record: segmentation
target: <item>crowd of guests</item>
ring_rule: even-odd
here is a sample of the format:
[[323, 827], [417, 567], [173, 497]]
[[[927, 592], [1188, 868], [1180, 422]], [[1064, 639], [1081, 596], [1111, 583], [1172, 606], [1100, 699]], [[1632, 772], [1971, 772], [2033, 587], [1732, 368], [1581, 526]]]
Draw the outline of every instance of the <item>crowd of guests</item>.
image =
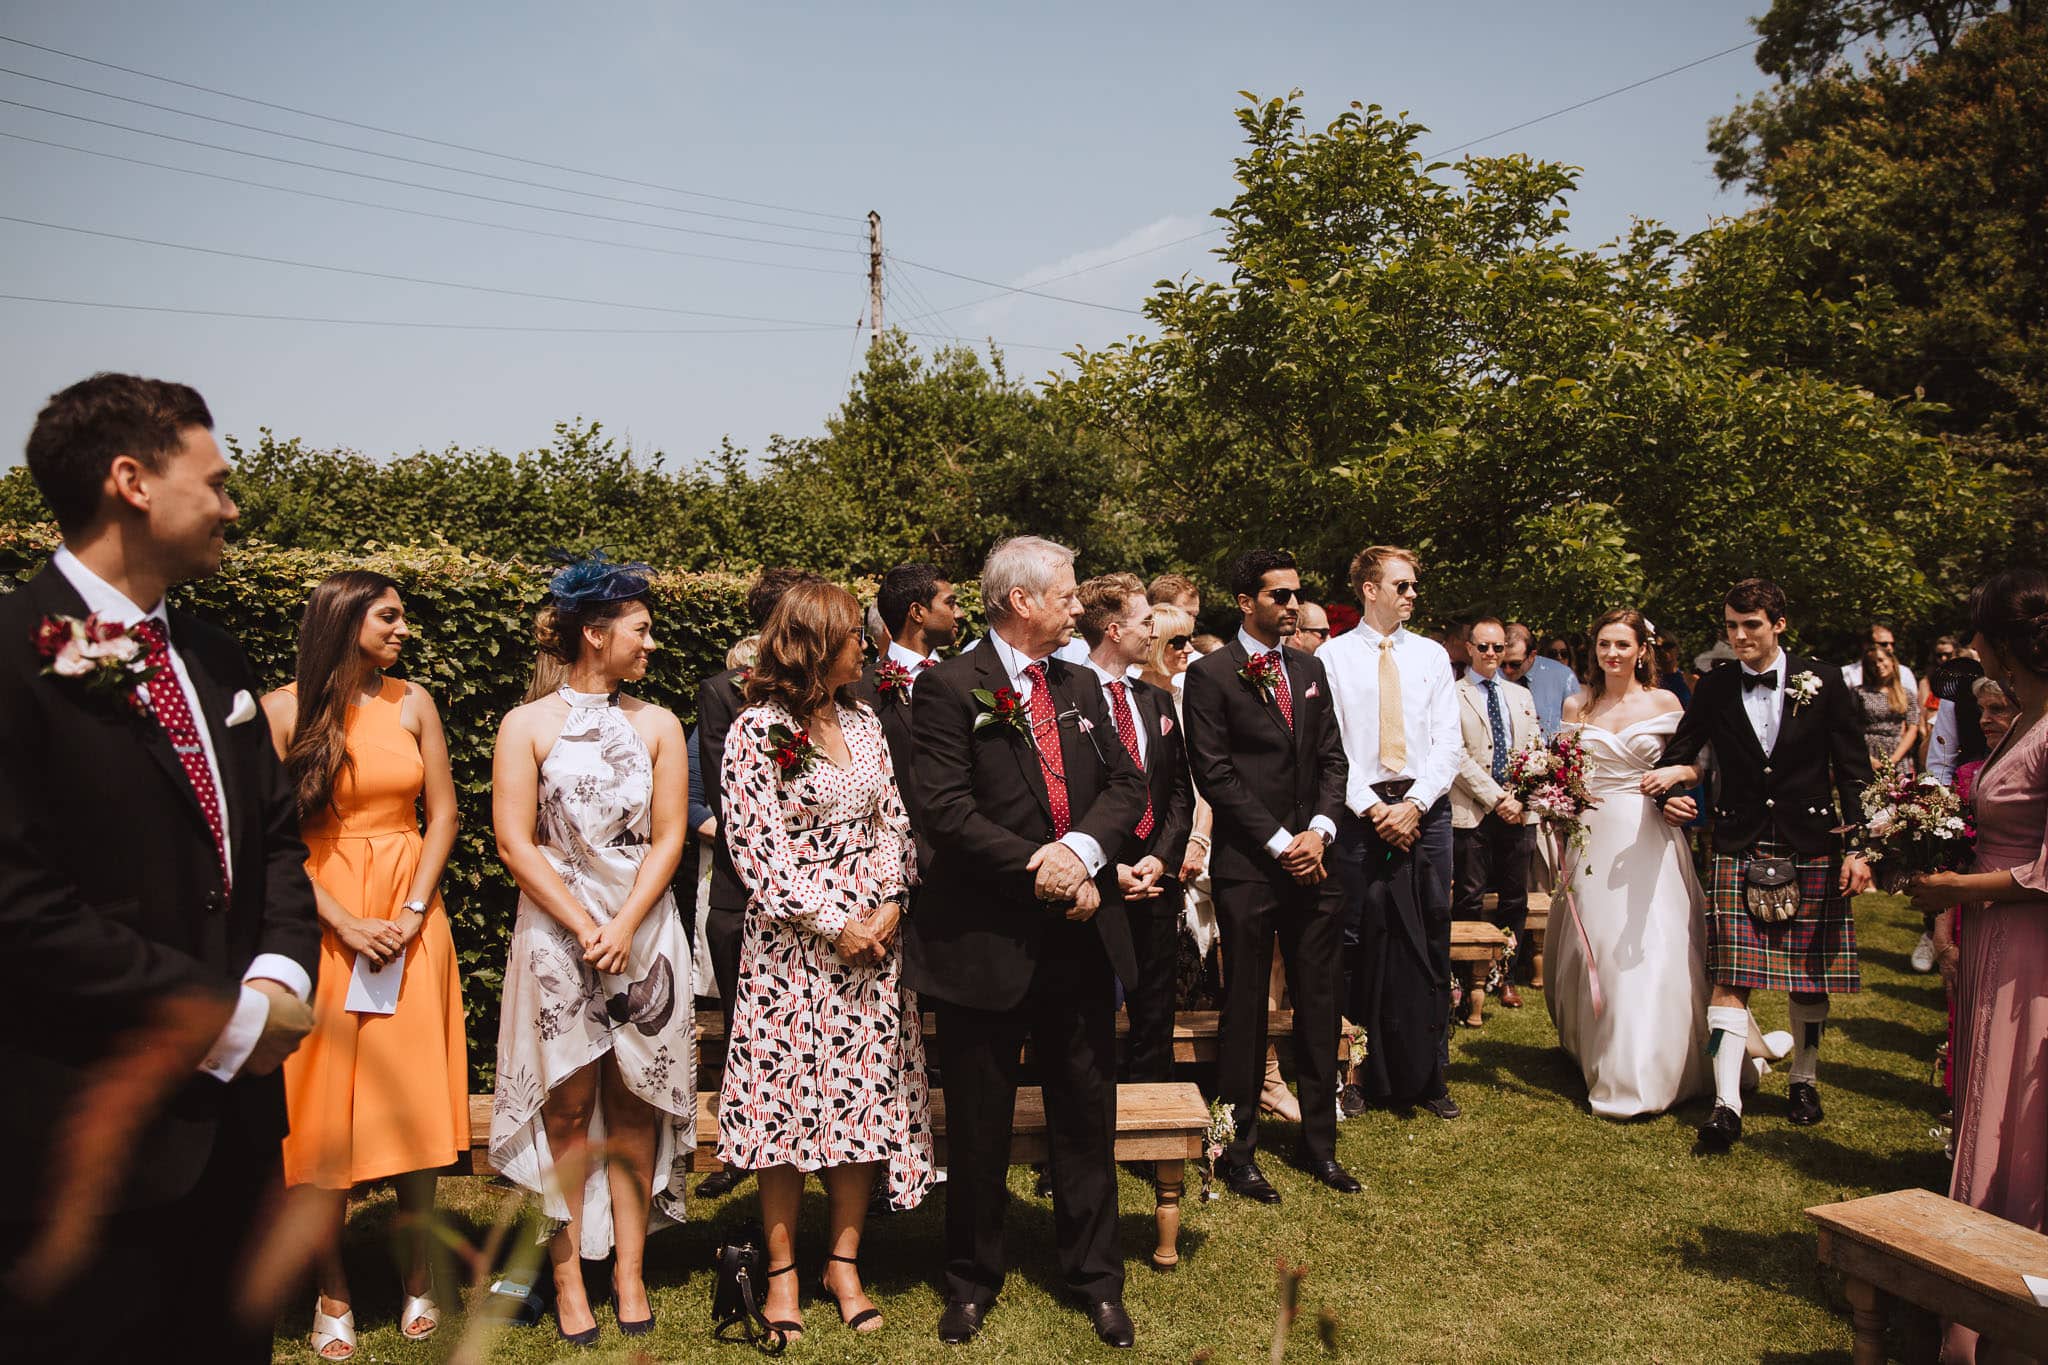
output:
[[[1789, 601], [1763, 578], [1729, 589], [1722, 641], [1688, 672], [1639, 611], [1609, 611], [1574, 643], [1488, 616], [1431, 639], [1411, 629], [1425, 567], [1408, 549], [1368, 545], [1349, 565], [1354, 610], [1313, 604], [1287, 551], [1250, 550], [1229, 568], [1225, 635], [1205, 638], [1200, 589], [1185, 577], [1076, 576], [1071, 549], [1024, 535], [996, 545], [979, 571], [987, 632], [968, 643], [954, 585], [925, 563], [885, 573], [870, 611], [844, 587], [795, 569], [762, 572], [747, 598], [755, 630], [700, 687], [695, 730], [631, 691], [662, 644], [646, 567], [590, 557], [554, 576], [537, 621], [535, 684], [497, 732], [491, 832], [520, 895], [506, 954], [488, 1156], [548, 1214], [555, 1331], [571, 1345], [598, 1339], [584, 1263], [609, 1256], [619, 1331], [651, 1331], [644, 1243], [691, 1198], [755, 1178], [766, 1254], [763, 1314], [787, 1340], [803, 1334], [796, 1210], [808, 1175], [825, 1186], [829, 1220], [808, 1262], [851, 1330], [883, 1327], [859, 1269], [869, 1209], [915, 1207], [935, 1186], [931, 1085], [947, 1098], [941, 1340], [971, 1341], [1004, 1285], [1012, 1115], [1027, 1042], [1046, 1095], [1055, 1240], [1064, 1288], [1104, 1343], [1131, 1346], [1114, 1196], [1117, 1081], [1167, 1080], [1185, 946], [1209, 957], [1221, 1004], [1214, 1089], [1237, 1119], [1215, 1171], [1233, 1195], [1280, 1203], [1260, 1164], [1262, 1113], [1295, 1125], [1290, 1160], [1336, 1196], [1362, 1189], [1336, 1156], [1338, 1122], [1370, 1105], [1450, 1120], [1451, 922], [1488, 917], [1519, 935], [1532, 883], [1557, 887], [1572, 930], [1553, 930], [1548, 1005], [1598, 1114], [1630, 1117], [1711, 1092], [1701, 1151], [1740, 1141], [1745, 1092], [1789, 1058], [1789, 1122], [1822, 1122], [1817, 1063], [1831, 998], [1860, 986], [1850, 897], [1870, 884], [1868, 861], [1839, 828], [1878, 764], [1920, 764], [1970, 797], [1979, 837], [1971, 869], [1918, 879], [1928, 962], [1954, 979], [1955, 1197], [2048, 1231], [2048, 940], [2048, 575], [2003, 572], [1970, 599], [1971, 638], [1917, 680], [1881, 625], [1846, 670], [1788, 651]], [[386, 1179], [398, 1186], [400, 1332], [424, 1340], [441, 1325], [423, 1238], [436, 1177], [471, 1147], [461, 977], [438, 887], [458, 832], [448, 746], [431, 692], [394, 675], [411, 632], [399, 584], [364, 570], [333, 575], [307, 597], [292, 682], [264, 696], [230, 636], [165, 601], [165, 592], [216, 570], [235, 510], [204, 400], [185, 386], [103, 374], [54, 396], [29, 438], [28, 465], [64, 536], [48, 566], [0, 605], [16, 644], [0, 674], [0, 904], [21, 1099], [0, 1126], [18, 1190], [0, 1210], [0, 1261], [43, 1268], [0, 1293], [0, 1334], [33, 1358], [125, 1359], [137, 1329], [226, 1358], [268, 1358], [269, 1324], [234, 1310], [231, 1272], [264, 1254], [258, 1211], [278, 1183], [315, 1197], [313, 1350], [336, 1361], [355, 1354], [354, 1293], [337, 1253], [350, 1191]], [[1597, 801], [1568, 865], [1510, 779], [1510, 756], [1573, 733]], [[144, 1053], [171, 1079], [118, 1091], [135, 1175], [84, 1215], [47, 1216], [84, 1187], [65, 1157], [106, 1114], [102, 1072]], [[713, 1184], [684, 1188], [697, 1133], [697, 996], [726, 1014]], [[1790, 1035], [1760, 1035], [1747, 1003], [1755, 989], [1789, 994]], [[1267, 1025], [1281, 1003], [1294, 1011], [1286, 1071]], [[1338, 1060], [1346, 1020], [1367, 1040], [1362, 1061]], [[937, 1013], [936, 1056], [926, 1057], [920, 1009]], [[1703, 870], [1685, 837], [1706, 828]]]

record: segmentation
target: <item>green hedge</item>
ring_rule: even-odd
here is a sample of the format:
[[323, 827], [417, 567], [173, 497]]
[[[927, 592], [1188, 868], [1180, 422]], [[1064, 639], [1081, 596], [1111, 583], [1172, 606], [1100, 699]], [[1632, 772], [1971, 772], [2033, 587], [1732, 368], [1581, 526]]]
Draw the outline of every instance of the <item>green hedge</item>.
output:
[[[265, 688], [283, 685], [292, 675], [298, 618], [309, 589], [332, 571], [368, 567], [400, 582], [415, 635], [396, 671], [432, 692], [446, 724], [463, 824], [442, 885], [463, 973], [474, 1071], [487, 1081], [494, 1055], [505, 943], [514, 916], [516, 889], [495, 856], [490, 815], [492, 746], [500, 718], [524, 696], [534, 657], [531, 623], [551, 567], [496, 561], [448, 547], [374, 547], [361, 554], [285, 549], [244, 541], [231, 548], [220, 575], [175, 590], [175, 599], [238, 636]], [[666, 573], [655, 578], [657, 637], [664, 645], [636, 693], [692, 721], [698, 680], [722, 667], [725, 650], [744, 633], [746, 577]], [[57, 542], [49, 525], [0, 525], [0, 590], [34, 574]]]

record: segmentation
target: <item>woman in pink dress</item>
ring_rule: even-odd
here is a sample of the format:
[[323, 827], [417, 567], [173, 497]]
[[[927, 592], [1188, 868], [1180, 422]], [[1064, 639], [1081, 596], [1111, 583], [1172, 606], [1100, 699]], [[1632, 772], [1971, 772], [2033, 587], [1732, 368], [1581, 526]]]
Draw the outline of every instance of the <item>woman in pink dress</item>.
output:
[[819, 580], [791, 587], [765, 623], [741, 711], [725, 743], [722, 773], [729, 844], [736, 869], [749, 890], [732, 1029], [719, 1100], [719, 1157], [730, 1166], [757, 1171], [767, 1252], [765, 1316], [792, 1339], [800, 1334], [794, 1232], [805, 1172], [820, 1171], [829, 1201], [830, 1245], [820, 1277], [847, 1327], [878, 1330], [882, 1317], [862, 1288], [857, 1251], [871, 1189], [879, 1171], [893, 1208], [918, 1204], [933, 1178], [933, 1150], [920, 1024], [914, 996], [901, 986], [898, 929], [915, 869], [914, 844], [880, 721], [849, 691], [862, 672], [862, 615], [851, 593]]
[[[1990, 674], [2004, 683], [2020, 710], [2004, 740], [1986, 759], [1974, 786], [1978, 842], [1970, 872], [1933, 874], [1916, 883], [1913, 900], [1922, 911], [1942, 911], [1967, 903], [1970, 909], [1958, 970], [1953, 1198], [2037, 1231], [2048, 1232], [2048, 724], [2048, 574], [2028, 569], [1999, 573], [1979, 588], [1971, 600], [1974, 645]], [[1952, 1363], [2026, 1360], [2003, 1343], [1978, 1342], [1974, 1333], [1952, 1324], [1945, 1335], [1943, 1359]]]

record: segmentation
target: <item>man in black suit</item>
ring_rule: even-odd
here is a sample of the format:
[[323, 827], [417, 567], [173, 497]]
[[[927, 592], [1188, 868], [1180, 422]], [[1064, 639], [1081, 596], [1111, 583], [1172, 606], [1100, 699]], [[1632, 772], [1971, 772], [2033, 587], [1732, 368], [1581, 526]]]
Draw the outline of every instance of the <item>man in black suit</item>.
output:
[[1148, 803], [1117, 874], [1132, 937], [1138, 975], [1123, 981], [1130, 1024], [1125, 1065], [1127, 1078], [1136, 1082], [1170, 1082], [1178, 939], [1183, 899], [1180, 875], [1192, 827], [1193, 795], [1181, 729], [1171, 694], [1132, 675], [1131, 670], [1147, 661], [1153, 644], [1152, 608], [1142, 581], [1130, 573], [1113, 573], [1088, 580], [1079, 587], [1080, 631], [1089, 648], [1088, 665], [1100, 687], [1118, 740], [1148, 781]]
[[[711, 675], [700, 684], [697, 709], [699, 757], [703, 766], [703, 792], [716, 824], [712, 846], [713, 867], [705, 924], [705, 937], [724, 1018], [728, 1056], [733, 1045], [732, 1023], [748, 893], [733, 863], [725, 837], [724, 798], [720, 777], [726, 736], [743, 702], [741, 691], [748, 669], [734, 666]], [[746, 607], [756, 636], [783, 595], [796, 583], [817, 578], [813, 572], [778, 566], [760, 571], [747, 594]], [[707, 1175], [697, 1186], [696, 1194], [715, 1199], [733, 1191], [750, 1173], [733, 1166]]]
[[[1703, 676], [1656, 770], [1642, 778], [1643, 792], [1663, 799], [1665, 820], [1681, 827], [1698, 815], [1692, 797], [1666, 795], [1697, 784], [1700, 752], [1711, 745], [1720, 772], [1707, 900], [1712, 989], [1708, 1017], [1717, 1103], [1698, 1133], [1703, 1150], [1726, 1151], [1742, 1134], [1740, 1077], [1750, 1025], [1747, 1000], [1753, 988], [1788, 991], [1794, 1046], [1789, 1071], [1789, 1120], [1797, 1126], [1817, 1124], [1824, 1118], [1816, 1085], [1817, 1055], [1831, 995], [1859, 990], [1860, 974], [1849, 897], [1870, 888], [1870, 868], [1843, 840], [1841, 831], [1860, 822], [1862, 793], [1873, 773], [1859, 713], [1838, 668], [1815, 659], [1789, 655], [1780, 645], [1787, 623], [1786, 595], [1768, 579], [1744, 579], [1724, 599], [1725, 636], [1738, 661]], [[1749, 913], [1754, 864], [1784, 859], [1797, 907], [1789, 919], [1767, 923]]]
[[938, 662], [937, 650], [953, 645], [959, 621], [959, 601], [951, 583], [930, 563], [910, 563], [885, 572], [878, 587], [876, 606], [891, 640], [867, 666], [854, 691], [876, 711], [889, 747], [894, 775], [915, 832], [918, 822], [911, 702], [916, 681]]
[[1336, 1160], [1336, 1057], [1343, 947], [1340, 890], [1324, 863], [1344, 806], [1348, 767], [1324, 669], [1314, 656], [1284, 645], [1295, 629], [1301, 586], [1294, 559], [1284, 551], [1260, 550], [1243, 555], [1232, 568], [1231, 585], [1242, 614], [1235, 640], [1190, 665], [1183, 692], [1195, 784], [1215, 815], [1212, 879], [1221, 936], [1225, 994], [1218, 1048], [1218, 1091], [1235, 1110], [1236, 1134], [1216, 1168], [1231, 1191], [1270, 1205], [1281, 1198], [1255, 1163], [1258, 1117], [1267, 1045], [1267, 990], [1276, 933], [1294, 1009], [1293, 1043], [1303, 1118], [1297, 1161], [1322, 1183], [1344, 1194], [1362, 1187]]
[[1105, 1343], [1129, 1347], [1135, 1334], [1123, 1308], [1115, 1175], [1114, 984], [1138, 976], [1115, 870], [1146, 807], [1146, 783], [1119, 743], [1094, 675], [1050, 657], [1070, 638], [1078, 607], [1071, 551], [1038, 537], [1016, 537], [992, 549], [981, 576], [991, 633], [980, 647], [931, 668], [917, 686], [912, 704], [923, 837], [934, 851], [905, 931], [905, 982], [937, 1007], [948, 1131], [946, 1308], [938, 1326], [942, 1341], [965, 1342], [977, 1334], [1006, 1274], [1003, 1226], [1020, 1050], [1028, 1038], [1043, 1075], [1058, 1256], [1067, 1287]]
[[[0, 599], [0, 993], [7, 1001], [0, 1062], [11, 1088], [0, 1122], [0, 1166], [10, 1176], [0, 1209], [0, 1339], [21, 1360], [107, 1361], [196, 1352], [217, 1360], [269, 1360], [271, 1327], [231, 1310], [260, 1234], [259, 1215], [279, 1187], [286, 1114], [279, 1066], [312, 1025], [308, 1004], [321, 941], [295, 803], [254, 700], [260, 685], [231, 636], [164, 601], [169, 586], [216, 572], [236, 510], [206, 404], [187, 386], [103, 373], [56, 394], [40, 415], [27, 447], [27, 466], [62, 528], [63, 545], [34, 579]], [[52, 1275], [50, 1226], [99, 1193], [107, 1214], [65, 1276]], [[122, 634], [108, 669], [50, 653], [88, 615]], [[132, 1124], [132, 1141], [82, 1173], [76, 1165], [93, 1126]], [[138, 1111], [86, 1113], [112, 1073], [136, 1079]], [[157, 1051], [141, 1080], [134, 1067], [143, 1048]]]

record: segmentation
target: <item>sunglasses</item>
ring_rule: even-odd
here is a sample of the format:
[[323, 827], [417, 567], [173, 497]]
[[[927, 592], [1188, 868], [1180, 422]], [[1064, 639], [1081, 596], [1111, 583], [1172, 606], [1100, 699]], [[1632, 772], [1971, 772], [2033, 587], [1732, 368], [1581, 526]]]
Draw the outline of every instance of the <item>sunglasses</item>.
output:
[[1555, 660], [1568, 661], [1570, 657], [1570, 652], [1568, 648], [1557, 648], [1546, 651], [1546, 656]]
[[1296, 634], [1307, 634], [1325, 638], [1329, 636], [1330, 632], [1328, 628], [1302, 627], [1297, 627]]
[[1165, 643], [1169, 650], [1184, 650], [1190, 646], [1192, 637], [1187, 634], [1179, 634], [1168, 638]]
[[1473, 643], [1468, 646], [1471, 651], [1484, 654], [1504, 654], [1506, 648], [1505, 644], [1499, 643], [1486, 644], [1482, 643]]
[[1283, 587], [1268, 589], [1266, 594], [1274, 604], [1284, 607], [1302, 597], [1301, 590]]

